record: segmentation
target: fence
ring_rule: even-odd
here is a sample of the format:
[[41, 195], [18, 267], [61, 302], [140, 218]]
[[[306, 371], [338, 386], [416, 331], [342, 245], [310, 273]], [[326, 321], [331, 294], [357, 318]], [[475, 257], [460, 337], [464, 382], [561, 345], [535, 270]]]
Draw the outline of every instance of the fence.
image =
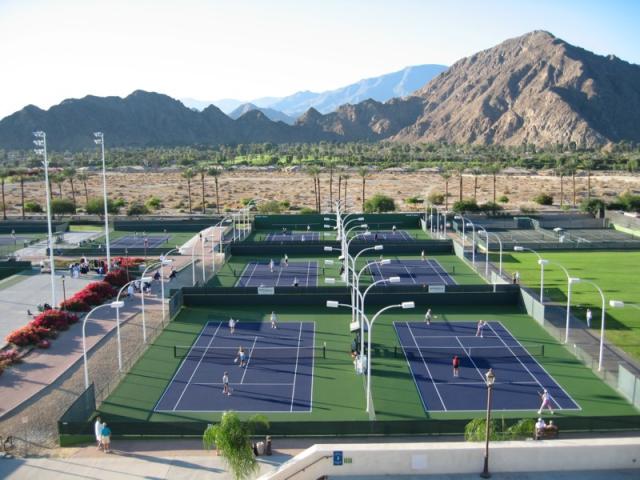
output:
[[30, 270], [32, 267], [31, 262], [27, 261], [19, 261], [9, 260], [7, 261], [0, 261], [0, 280], [25, 270]]
[[[0, 234], [9, 234], [13, 232], [17, 234], [22, 233], [48, 233], [48, 224], [46, 220], [15, 220], [10, 220], [0, 221]], [[52, 229], [53, 233], [60, 233], [68, 231], [69, 222], [61, 221], [52, 221]]]

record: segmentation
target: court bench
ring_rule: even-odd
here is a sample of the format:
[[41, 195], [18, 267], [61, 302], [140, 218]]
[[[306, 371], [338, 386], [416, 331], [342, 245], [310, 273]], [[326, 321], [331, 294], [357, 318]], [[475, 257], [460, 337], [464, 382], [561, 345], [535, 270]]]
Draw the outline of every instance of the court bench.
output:
[[559, 437], [559, 428], [554, 425], [554, 428], [549, 428], [547, 427], [541, 430], [535, 429], [533, 435], [534, 440], [553, 439]]

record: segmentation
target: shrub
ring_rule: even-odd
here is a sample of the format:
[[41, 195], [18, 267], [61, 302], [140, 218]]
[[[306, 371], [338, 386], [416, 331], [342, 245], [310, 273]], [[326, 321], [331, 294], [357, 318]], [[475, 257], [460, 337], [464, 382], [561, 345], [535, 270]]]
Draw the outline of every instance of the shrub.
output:
[[106, 282], [113, 286], [113, 287], [120, 288], [125, 285], [129, 281], [129, 277], [128, 273], [126, 269], [116, 269], [110, 271], [105, 275], [104, 280]]
[[289, 209], [291, 204], [290, 203], [288, 200], [284, 200], [280, 202], [280, 206], [281, 205], [283, 209]]
[[141, 264], [145, 262], [144, 258], [138, 257], [116, 257], [114, 260], [120, 267], [125, 268], [137, 267]]
[[412, 205], [413, 205], [425, 202], [424, 201], [423, 199], [415, 196], [404, 199], [405, 203]]
[[304, 207], [299, 210], [299, 214], [313, 214], [317, 213], [315, 209], [308, 207]]
[[484, 212], [488, 215], [496, 215], [499, 211], [504, 210], [502, 206], [496, 203], [492, 202], [488, 202], [479, 206], [480, 210]]
[[144, 215], [149, 214], [149, 209], [146, 205], [139, 203], [134, 203], [130, 205], [130, 206], [127, 210], [127, 216]]
[[34, 326], [32, 321], [26, 326], [12, 332], [6, 337], [6, 341], [17, 346], [35, 345], [46, 336], [49, 334], [49, 329], [42, 327]]
[[586, 199], [581, 202], [580, 207], [580, 211], [588, 212], [595, 215], [601, 210], [605, 208], [605, 204], [601, 199], [593, 198], [589, 200]]
[[99, 296], [103, 301], [114, 297], [117, 293], [115, 289], [107, 282], [103, 281], [99, 281], [97, 282], [93, 282], [87, 285], [84, 290], [91, 292]]
[[265, 202], [258, 204], [258, 209], [259, 213], [264, 214], [278, 214], [282, 212], [282, 207], [279, 202], [275, 200]]
[[0, 352], [0, 366], [6, 366], [21, 362], [20, 361], [19, 352], [16, 348], [13, 348]]
[[52, 214], [57, 214], [61, 215], [68, 214], [76, 214], [76, 207], [73, 200], [65, 198], [57, 198], [51, 200], [50, 205]]
[[543, 192], [536, 195], [533, 200], [536, 204], [548, 206], [553, 205], [553, 197], [550, 195], [546, 193]]
[[91, 307], [85, 302], [75, 296], [60, 303], [60, 309], [67, 311], [80, 312], [89, 311]]
[[147, 208], [151, 209], [156, 210], [162, 207], [162, 204], [161, 199], [155, 196], [150, 197], [145, 204]]
[[[90, 198], [86, 205], [86, 210], [87, 214], [100, 215], [104, 215], [104, 203], [102, 198], [96, 197], [98, 198]], [[117, 214], [121, 208], [111, 199], [107, 199], [107, 207], [108, 213], [113, 214]]]
[[623, 206], [623, 210], [632, 212], [636, 212], [640, 211], [640, 195], [634, 195], [627, 191], [620, 195], [618, 199], [619, 203]]
[[47, 329], [59, 330], [66, 330], [70, 325], [75, 323], [78, 321], [78, 317], [71, 313], [55, 309], [51, 309], [41, 313], [32, 320], [29, 325], [40, 327]]
[[380, 213], [384, 212], [395, 211], [396, 207], [393, 199], [387, 196], [380, 194], [376, 194], [372, 196], [372, 197], [365, 201], [364, 209], [366, 213]]
[[[119, 209], [125, 206], [127, 202], [126, 201], [124, 198], [118, 198], [120, 199], [116, 199], [113, 204], [115, 208], [117, 208]], [[109, 202], [111, 200], [108, 200], [108, 204]]]
[[454, 212], [459, 213], [471, 212], [471, 213], [480, 211], [479, 207], [474, 199], [465, 199], [467, 200], [458, 201], [454, 202], [452, 209]]
[[535, 419], [522, 419], [510, 427], [505, 431], [506, 437], [513, 439], [517, 439], [532, 438], [535, 426]]
[[37, 343], [37, 347], [42, 349], [46, 349], [50, 348], [50, 341], [46, 339], [42, 339]]
[[[470, 421], [465, 427], [464, 437], [466, 441], [484, 441], [486, 438], [486, 420], [483, 418], [477, 418]], [[489, 436], [490, 440], [498, 440], [497, 429], [497, 423], [495, 420], [491, 420], [489, 427]]]
[[34, 213], [42, 213], [43, 211], [42, 207], [39, 203], [32, 201], [27, 201], [24, 206], [25, 212]]
[[428, 201], [432, 204], [437, 205], [441, 205], [445, 202], [445, 197], [443, 193], [439, 192], [431, 192], [428, 196]]
[[509, 202], [509, 200], [508, 196], [504, 195], [503, 195], [498, 198], [498, 202], [503, 203], [505, 204]]

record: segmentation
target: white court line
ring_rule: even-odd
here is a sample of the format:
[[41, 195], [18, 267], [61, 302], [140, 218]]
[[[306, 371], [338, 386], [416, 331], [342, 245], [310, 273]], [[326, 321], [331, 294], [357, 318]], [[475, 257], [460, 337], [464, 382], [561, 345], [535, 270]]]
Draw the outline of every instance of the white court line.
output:
[[[310, 405], [309, 407], [309, 411], [312, 411], [313, 399], [313, 389], [315, 373], [315, 355], [312, 356], [311, 379], [310, 399], [309, 401]], [[314, 320], [313, 325], [313, 336], [312, 347], [315, 348], [316, 344], [315, 339], [316, 341], [316, 323]], [[326, 348], [325, 350], [325, 356], [326, 354]]]
[[311, 261], [308, 261], [306, 277], [306, 287], [310, 286], [309, 285], [309, 283], [310, 269]]
[[250, 351], [246, 365], [245, 365], [243, 374], [241, 378], [240, 384], [242, 384], [250, 363], [252, 357], [251, 357], [257, 341], [258, 337], [256, 336], [255, 335], [253, 344]]
[[[420, 390], [420, 388], [413, 369], [409, 361], [403, 346], [401, 343], [401, 345], [407, 366], [410, 372], [414, 381], [414, 384], [417, 390], [422, 404], [425, 411], [430, 411], [427, 406]], [[396, 326], [397, 322], [393, 322], [395, 332], [396, 330], [396, 335], [399, 341], [401, 341], [399, 332]]]
[[[474, 335], [452, 335], [448, 336], [428, 335], [414, 335], [415, 338], [432, 338], [430, 339], [436, 338], [440, 339], [449, 338], [478, 338]], [[485, 339], [492, 338], [497, 338], [499, 337], [491, 336], [486, 336], [484, 337]], [[428, 346], [424, 348], [434, 348], [429, 346]], [[470, 348], [475, 348], [473, 347], [467, 347]]]
[[243, 277], [249, 266], [249, 264], [245, 264], [245, 266], [242, 271], [241, 274], [236, 282], [235, 286], [238, 287], [241, 282], [242, 282], [243, 278]]
[[275, 285], [276, 287], [279, 286], [280, 279], [283, 267], [281, 262], [280, 264], [279, 267], [278, 277], [277, 277]]
[[245, 283], [245, 287], [249, 287], [251, 282], [252, 277], [255, 272], [256, 268], [257, 268], [258, 264], [257, 262], [254, 262], [254, 266], [252, 271]]
[[[564, 394], [578, 407], [577, 409], [573, 408], [563, 408], [558, 405], [558, 408], [564, 410], [583, 410], [579, 405], [564, 388], [561, 384], [557, 382], [553, 376], [549, 374], [545, 368], [538, 362], [536, 358], [529, 354], [528, 354], [531, 358], [541, 369], [549, 378], [555, 385], [559, 387]], [[501, 321], [496, 322], [508, 333], [510, 337], [518, 343], [518, 345], [526, 351], [526, 347], [521, 344], [518, 339], [513, 336], [509, 331], [502, 323]]]
[[430, 263], [433, 261], [431, 259], [427, 259], [427, 264], [431, 271], [435, 273], [445, 285], [448, 285], [448, 283], [447, 279], [443, 278], [443, 277], [437, 269], [437, 268], [434, 267], [434, 264]]
[[[175, 411], [182, 398], [188, 387], [193, 377], [197, 371], [200, 365], [206, 354], [206, 350], [204, 350], [202, 356], [198, 362], [189, 379], [173, 409]], [[213, 340], [217, 334], [219, 329], [222, 324], [222, 321], [218, 326], [214, 334], [209, 341], [207, 348], [209, 348]]]
[[440, 269], [443, 272], [448, 276], [449, 280], [446, 281], [451, 282], [453, 283], [447, 283], [449, 284], [456, 285], [458, 284], [456, 280], [444, 269], [438, 260], [434, 259], [431, 259], [428, 261], [432, 263], [432, 265], [437, 265]]
[[[233, 385], [254, 386], [290, 386], [294, 384], [290, 383], [231, 383], [230, 381], [229, 385]], [[220, 386], [224, 383], [217, 382], [195, 382], [191, 385], [205, 385]]]
[[299, 360], [299, 352], [302, 333], [302, 328], [303, 322], [300, 322], [300, 325], [298, 341], [298, 348], [296, 354], [296, 362], [294, 371], [294, 375], [292, 393], [290, 408], [291, 413], [293, 410], [293, 404], [295, 396], [295, 390], [297, 378], [297, 372]]
[[[486, 382], [482, 381], [483, 382], [436, 382], [437, 384], [448, 385], [478, 385], [486, 387]], [[494, 385], [536, 385], [538, 382], [528, 381], [515, 381], [511, 382], [507, 381], [508, 382], [495, 382]]]
[[[380, 264], [378, 263], [373, 263], [373, 265], [377, 268], [380, 279], [383, 279], [384, 277], [383, 273], [382, 273]], [[372, 282], [376, 282], [376, 278], [373, 274], [373, 272], [371, 272]], [[371, 270], [371, 266], [369, 266], [370, 271]]]
[[[162, 400], [168, 391], [170, 386], [172, 385], [174, 381], [177, 376], [181, 371], [186, 363], [183, 361], [180, 366], [171, 379], [162, 395], [154, 407], [155, 412], [158, 404], [160, 404]], [[203, 327], [195, 341], [191, 347], [192, 349], [196, 345], [211, 322], [207, 322], [207, 324]], [[219, 325], [223, 324], [221, 321]]]
[[[544, 391], [545, 388], [540, 382], [537, 378], [521, 360], [506, 343], [500, 336], [501, 342], [505, 345], [522, 366], [536, 382]], [[497, 334], [489, 322], [486, 323], [496, 336]], [[554, 402], [560, 410], [562, 408], [553, 397], [551, 397]], [[529, 354], [530, 358], [532, 356]]]
[[407, 273], [409, 273], [410, 277], [412, 280], [415, 285], [417, 283], [414, 276], [409, 270], [405, 264], [401, 261], [401, 264]]
[[[409, 322], [404, 322], [414, 340], [415, 345], [418, 349], [420, 353], [420, 356], [427, 371], [429, 375], [431, 381], [433, 385], [445, 411], [448, 411], [442, 397], [437, 387], [429, 368], [427, 363], [417, 342], [414, 336]], [[404, 346], [403, 349], [404, 351]], [[419, 391], [419, 386], [418, 389]]]
[[472, 363], [474, 367], [482, 380], [484, 377], [478, 368], [475, 362], [471, 356], [467, 353], [467, 351], [462, 343], [459, 339], [457, 336], [456, 339], [467, 357]]

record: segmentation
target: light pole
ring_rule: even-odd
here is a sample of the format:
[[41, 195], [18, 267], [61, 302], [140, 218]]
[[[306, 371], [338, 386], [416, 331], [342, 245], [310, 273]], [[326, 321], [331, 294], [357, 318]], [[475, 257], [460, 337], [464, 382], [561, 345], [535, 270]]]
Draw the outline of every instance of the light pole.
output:
[[495, 382], [495, 375], [490, 367], [488, 372], [485, 374], [487, 390], [487, 401], [485, 441], [484, 466], [483, 471], [480, 476], [483, 478], [490, 478], [489, 467], [489, 450], [490, 428], [491, 414], [492, 392], [493, 386]]
[[569, 339], [570, 312], [572, 285], [575, 283], [579, 283], [582, 279], [574, 277], [569, 277], [568, 280], [567, 304], [566, 314], [565, 335], [565, 339], [564, 344], [568, 343]]
[[202, 232], [200, 232], [199, 237], [201, 244], [202, 267], [203, 284], [203, 286], [206, 280], [205, 265], [205, 257], [204, 238]]
[[[142, 314], [143, 336], [144, 341], [146, 344], [146, 327], [145, 306], [145, 302], [144, 283], [147, 282], [151, 283], [152, 277], [147, 277], [146, 275], [148, 271], [152, 268], [157, 267], [162, 265], [165, 260], [153, 263], [144, 269], [141, 279], [141, 302]], [[161, 299], [163, 310], [163, 322], [164, 320], [164, 296], [163, 281], [161, 278], [161, 285], [162, 299]]]
[[[365, 289], [364, 293], [360, 293], [359, 286], [357, 286], [355, 291], [357, 292], [356, 299], [359, 295], [360, 299], [359, 308], [360, 313], [365, 311], [365, 302], [366, 296], [372, 287], [384, 283], [400, 283], [401, 280], [400, 277], [395, 276], [385, 279], [381, 279], [374, 282]], [[365, 323], [361, 313], [359, 321], [362, 335], [361, 336], [361, 354], [365, 353], [364, 352], [364, 327]], [[386, 260], [379, 262], [372, 262], [372, 264], [380, 264]], [[362, 269], [358, 277], [358, 283], [359, 281], [359, 277], [362, 272]], [[358, 309], [355, 310], [358, 312]]]
[[105, 161], [104, 138], [103, 132], [94, 132], [94, 142], [101, 147], [102, 170], [103, 182], [103, 197], [104, 207], [105, 229], [106, 250], [107, 262], [107, 271], [111, 270], [110, 244], [109, 237], [108, 207], [107, 198], [106, 166]]
[[[475, 245], [476, 235], [475, 224], [470, 220], [469, 220], [462, 215], [458, 215], [453, 218], [461, 219], [463, 224], [463, 252], [466, 245], [465, 225], [467, 221], [472, 228], [472, 264], [475, 268], [475, 255], [476, 243]], [[446, 220], [445, 223], [446, 225]]]
[[[191, 261], [192, 279], [192, 283], [195, 287], [196, 280], [195, 267], [195, 245], [191, 245]], [[186, 250], [183, 246], [177, 250], [182, 255], [184, 255]], [[214, 253], [215, 255], [215, 250]], [[204, 258], [203, 261], [204, 263]]]
[[604, 294], [600, 287], [596, 283], [591, 281], [578, 278], [572, 278], [570, 283], [586, 283], [591, 285], [596, 288], [601, 297], [602, 302], [601, 307], [601, 332], [600, 339], [599, 352], [598, 371], [600, 371], [602, 367], [605, 329], [606, 301]]
[[160, 256], [161, 270], [160, 268], [161, 274], [161, 291], [162, 319], [163, 323], [166, 315], [165, 299], [164, 278], [164, 266], [172, 263], [171, 259], [165, 258], [171, 253], [179, 250], [179, 248], [175, 248], [170, 250], [165, 254]]
[[[503, 257], [503, 245], [499, 235], [495, 234], [493, 234], [498, 242], [499, 246], [499, 272], [500, 276], [502, 275]], [[483, 228], [483, 229], [486, 235], [487, 241], [487, 251], [489, 248], [489, 235], [493, 233], [492, 232], [488, 232]]]
[[482, 225], [478, 225], [478, 228], [481, 230], [477, 233], [480, 235], [480, 233], [484, 233], [486, 241], [485, 256], [485, 279], [487, 279], [488, 275], [489, 256], [490, 252], [490, 244], [488, 232], [486, 230]]
[[537, 256], [541, 274], [540, 285], [540, 293], [539, 295], [541, 304], [544, 304], [543, 294], [544, 286], [544, 265], [548, 264], [548, 260], [543, 259], [536, 251], [530, 248], [521, 246], [514, 246], [514, 251], [519, 252], [528, 251], [533, 253]]
[[[400, 304], [389, 305], [379, 310], [374, 316], [370, 322], [362, 310], [360, 311], [361, 317], [365, 320], [368, 327], [368, 340], [367, 369], [367, 387], [366, 412], [371, 413], [371, 357], [371, 341], [373, 326], [378, 317], [387, 310], [395, 308], [410, 309], [415, 308], [415, 303], [411, 301], [407, 301]], [[342, 307], [351, 308], [351, 305], [347, 304], [343, 304], [336, 301], [328, 300], [325, 305], [329, 308], [335, 308]]]
[[42, 156], [45, 175], [46, 206], [47, 210], [48, 240], [49, 248], [50, 273], [51, 287], [51, 302], [52, 308], [56, 306], [55, 274], [54, 251], [54, 245], [53, 241], [50, 198], [51, 194], [50, 194], [48, 170], [48, 161], [47, 152], [46, 133], [42, 131], [37, 131], [32, 133], [35, 138], [34, 143], [38, 148], [34, 149], [35, 153]]
[[[83, 350], [84, 372], [85, 389], [89, 388], [88, 364], [87, 360], [86, 339], [86, 324], [91, 315], [97, 310], [101, 308], [108, 307], [118, 309], [124, 306], [124, 302], [110, 302], [112, 303], [100, 305], [94, 308], [84, 317], [82, 327], [82, 342]], [[119, 330], [118, 333], [119, 336]]]

